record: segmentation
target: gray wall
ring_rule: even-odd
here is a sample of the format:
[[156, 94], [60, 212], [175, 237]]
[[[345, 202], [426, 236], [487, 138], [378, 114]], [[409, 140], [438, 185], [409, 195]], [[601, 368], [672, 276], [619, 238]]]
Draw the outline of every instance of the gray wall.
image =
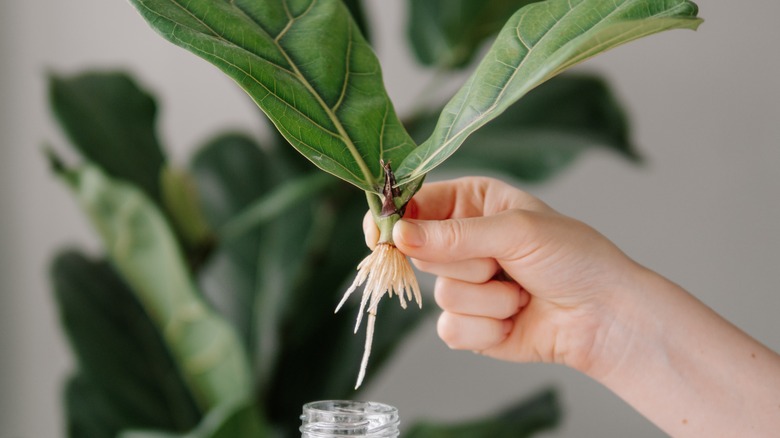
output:
[[[572, 169], [550, 184], [526, 188], [561, 211], [590, 223], [620, 245], [631, 256], [684, 286], [727, 318], [774, 349], [780, 351], [780, 293], [780, 194], [780, 59], [778, 54], [780, 3], [768, 0], [701, 3], [701, 14], [707, 20], [698, 32], [674, 31], [622, 47], [585, 64], [582, 69], [605, 73], [631, 111], [635, 136], [648, 162], [636, 168], [605, 152], [590, 152]], [[98, 0], [0, 2], [0, 99], [0, 201], [3, 208], [0, 223], [0, 438], [61, 436], [60, 385], [73, 365], [59, 331], [46, 280], [46, 264], [54, 249], [71, 243], [96, 249], [95, 239], [66, 193], [49, 175], [39, 150], [43, 140], [64, 144], [45, 108], [44, 71], [73, 72], [86, 67], [129, 68], [162, 97], [161, 133], [177, 161], [183, 161], [198, 142], [225, 126], [253, 129], [253, 105], [218, 71], [154, 35], [126, 2]], [[414, 418], [461, 419], [485, 413], [545, 385], [556, 385], [563, 397], [567, 413], [562, 428], [548, 436], [662, 437], [658, 430], [598, 384], [563, 367], [498, 363], [467, 353], [449, 351], [436, 337], [433, 321], [421, 329], [410, 344], [394, 360], [384, 377], [368, 389], [370, 398], [397, 405], [406, 421]], [[380, 34], [378, 46], [389, 92], [402, 113], [411, 107], [414, 95], [431, 78], [415, 69], [407, 53], [392, 36], [403, 27], [403, 16], [388, 2], [369, 0]]]

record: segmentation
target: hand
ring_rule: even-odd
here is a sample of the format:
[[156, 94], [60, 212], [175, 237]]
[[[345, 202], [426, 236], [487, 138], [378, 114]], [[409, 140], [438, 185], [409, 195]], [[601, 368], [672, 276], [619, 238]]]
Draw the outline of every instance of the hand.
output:
[[[609, 328], [611, 304], [619, 294], [631, 289], [631, 273], [641, 269], [604, 237], [586, 225], [557, 213], [538, 199], [497, 180], [484, 178], [466, 178], [447, 182], [426, 184], [409, 204], [406, 218], [396, 225], [393, 237], [398, 248], [412, 259], [418, 269], [437, 275], [434, 298], [443, 311], [438, 323], [438, 334], [451, 348], [477, 351], [487, 356], [517, 362], [539, 361], [561, 363], [586, 372], [601, 348], [599, 343]], [[377, 232], [369, 216], [365, 226], [367, 243], [371, 246], [376, 242]]]
[[[397, 224], [392, 235], [398, 248], [412, 258], [419, 269], [438, 275], [434, 297], [443, 310], [438, 326], [439, 335], [451, 348], [473, 350], [491, 357], [517, 362], [538, 361], [564, 364], [581, 371], [607, 386], [671, 436], [776, 436], [780, 426], [780, 356], [729, 323], [683, 289], [659, 275], [634, 263], [603, 236], [580, 222], [561, 215], [533, 197], [494, 179], [466, 178], [448, 182], [425, 184], [409, 205], [407, 218]], [[364, 226], [369, 247], [377, 240], [377, 231], [369, 217]]]

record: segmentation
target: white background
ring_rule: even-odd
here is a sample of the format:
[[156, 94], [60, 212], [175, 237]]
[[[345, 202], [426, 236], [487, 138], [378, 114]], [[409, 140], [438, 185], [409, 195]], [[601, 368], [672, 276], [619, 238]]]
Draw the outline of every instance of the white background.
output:
[[[700, 2], [700, 15], [707, 19], [698, 32], [673, 31], [630, 44], [588, 62], [580, 68], [605, 74], [631, 112], [634, 136], [648, 162], [644, 167], [635, 167], [606, 152], [589, 152], [575, 167], [547, 185], [524, 187], [562, 212], [584, 220], [607, 235], [635, 259], [679, 283], [744, 330], [776, 350], [780, 350], [780, 230], [780, 50], [779, 3], [772, 0]], [[60, 386], [73, 365], [60, 331], [47, 282], [47, 264], [56, 249], [70, 244], [96, 249], [95, 239], [70, 197], [50, 176], [39, 149], [44, 142], [65, 145], [46, 110], [45, 72], [72, 73], [88, 67], [128, 69], [161, 98], [160, 132], [175, 161], [183, 162], [199, 143], [222, 128], [237, 127], [256, 132], [255, 110], [240, 90], [211, 66], [156, 36], [128, 4], [120, 0], [0, 1], [0, 250], [0, 438], [38, 438], [62, 436]], [[467, 353], [449, 351], [437, 338], [431, 320], [397, 356], [382, 379], [368, 388], [370, 398], [399, 406], [405, 423], [420, 417], [454, 420], [485, 414], [550, 383], [559, 389], [565, 406], [564, 424], [550, 437], [655, 437], [663, 434], [604, 388], [571, 370], [553, 366], [499, 363]], [[414, 98], [431, 77], [415, 68], [402, 40], [405, 1], [368, 0], [372, 20], [378, 28], [377, 46], [388, 90], [400, 113], [410, 109]]]

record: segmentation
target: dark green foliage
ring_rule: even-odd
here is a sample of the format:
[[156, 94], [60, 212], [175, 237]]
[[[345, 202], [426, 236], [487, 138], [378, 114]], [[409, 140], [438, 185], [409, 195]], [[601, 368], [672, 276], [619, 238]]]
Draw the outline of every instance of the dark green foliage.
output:
[[[163, 36], [214, 63], [247, 90], [280, 131], [263, 147], [246, 135], [231, 132], [215, 137], [198, 149], [187, 169], [170, 170], [155, 132], [156, 103], [123, 72], [88, 73], [67, 78], [50, 77], [50, 105], [87, 167], [79, 174], [51, 154], [56, 172], [72, 185], [83, 183], [77, 194], [106, 242], [107, 261], [90, 259], [72, 250], [59, 255], [53, 263], [52, 278], [61, 320], [77, 359], [77, 369], [66, 385], [64, 400], [70, 438], [226, 438], [297, 437], [301, 405], [312, 400], [356, 398], [353, 386], [363, 348], [363, 332], [352, 334], [357, 304], [349, 304], [336, 315], [332, 313], [361, 258], [367, 254], [361, 231], [366, 195], [383, 177], [379, 157], [406, 165], [405, 177], [416, 179], [449, 156], [473, 132], [468, 145], [448, 160], [450, 168], [496, 170], [527, 181], [539, 181], [566, 167], [582, 150], [599, 145], [636, 160], [622, 109], [603, 82], [595, 77], [560, 77], [539, 86], [516, 105], [512, 102], [550, 77], [517, 82], [503, 70], [514, 65], [539, 73], [547, 60], [511, 51], [511, 65], [483, 63], [477, 75], [445, 108], [494, 102], [479, 119], [465, 113], [464, 128], [452, 138], [447, 119], [434, 114], [406, 121], [419, 141], [431, 136], [425, 148], [417, 147], [397, 118], [383, 87], [379, 64], [365, 38], [370, 31], [360, 0], [283, 1], [131, 0], [141, 13]], [[466, 67], [485, 41], [495, 35], [515, 10], [530, 1], [411, 0], [410, 33], [414, 49], [423, 63], [446, 71]], [[408, 437], [521, 437], [557, 424], [561, 411], [553, 392], [547, 391], [491, 417], [455, 425], [412, 424]], [[375, 377], [407, 336], [433, 308], [401, 310], [395, 301], [381, 304], [367, 380]], [[566, 33], [540, 39], [540, 48], [558, 56], [550, 62], [562, 70], [589, 53], [598, 37], [638, 29], [631, 20], [643, 20], [648, 0], [623, 0], [637, 7], [616, 18], [615, 26], [597, 23], [567, 51], [558, 52]], [[218, 347], [231, 354], [238, 369], [251, 368], [238, 381], [250, 396], [231, 401], [230, 374], [199, 370], [200, 358], [187, 356], [215, 331], [224, 328]], [[676, 0], [683, 18], [641, 23], [648, 34], [673, 27], [695, 27], [689, 2]], [[200, 317], [210, 322], [182, 341], [181, 328]], [[201, 412], [194, 401], [202, 388], [212, 390], [208, 412]], [[89, 205], [89, 188], [118, 196]], [[128, 239], [141, 251], [133, 261], [122, 260]], [[587, 2], [555, 0], [549, 4], [561, 8]], [[125, 217], [118, 193], [134, 208]], [[350, 183], [320, 173], [309, 161]], [[221, 356], [205, 349], [206, 363]], [[511, 37], [498, 38], [503, 45], [515, 44]], [[500, 86], [480, 78], [498, 78]]]
[[[268, 157], [251, 138], [238, 134], [228, 134], [211, 140], [198, 151], [191, 163], [192, 174], [196, 184], [204, 214], [211, 225], [218, 230], [253, 202], [271, 190], [274, 184], [274, 167]], [[259, 230], [253, 230], [235, 239], [224, 242], [217, 246], [200, 274], [200, 281], [203, 291], [219, 311], [238, 328], [247, 349], [251, 348], [254, 338], [252, 331], [254, 323], [252, 318], [257, 285], [258, 256], [263, 244], [263, 233]]]
[[[331, 313], [346, 287], [346, 281], [367, 251], [363, 243], [360, 224], [365, 210], [364, 197], [350, 195], [355, 192], [347, 186], [344, 199], [336, 199], [317, 214], [326, 228], [321, 230], [330, 238], [309, 257], [306, 264], [307, 272], [299, 283], [292, 285], [288, 293], [289, 302], [283, 314], [279, 338], [284, 347], [275, 363], [272, 383], [265, 397], [271, 418], [288, 425], [287, 431], [295, 425], [303, 403], [312, 400], [353, 398], [359, 395], [353, 389], [363, 348], [363, 331], [353, 335], [356, 307], [348, 306], [335, 315]], [[412, 308], [404, 311], [394, 302], [386, 302], [379, 308], [382, 318], [378, 318], [369, 378], [379, 371], [391, 353], [427, 312]]]
[[54, 260], [51, 272], [60, 318], [74, 352], [78, 366], [77, 374], [68, 382], [65, 398], [68, 415], [69, 437], [109, 437], [124, 429], [141, 427], [178, 431], [185, 431], [197, 424], [202, 414], [196, 407], [185, 384], [180, 378], [160, 335], [131, 291], [107, 262], [91, 260], [74, 250], [60, 253]]
[[240, 403], [221, 406], [210, 411], [196, 428], [185, 434], [177, 434], [158, 431], [134, 430], [122, 433], [118, 438], [235, 438], [239, 437], [258, 438], [274, 436], [273, 432], [261, 417], [257, 409], [253, 404]]
[[70, 77], [50, 76], [49, 97], [52, 110], [73, 144], [84, 157], [104, 168], [110, 174], [135, 184], [154, 200], [161, 201], [160, 174], [166, 159], [156, 135], [156, 104], [151, 96], [141, 90], [132, 78], [122, 72], [94, 72]]
[[522, 438], [531, 436], [538, 432], [555, 427], [560, 420], [561, 410], [555, 393], [550, 390], [545, 390], [533, 395], [528, 399], [504, 410], [491, 418], [464, 422], [458, 424], [444, 425], [422, 422], [414, 426], [405, 434], [405, 438]]
[[[468, 170], [474, 168], [501, 172], [518, 179], [531, 182], [542, 181], [562, 170], [584, 151], [593, 148], [607, 148], [633, 161], [639, 161], [639, 156], [629, 137], [627, 119], [618, 102], [602, 79], [594, 76], [564, 74], [540, 85], [498, 117], [470, 136], [458, 152], [450, 157], [442, 167], [446, 169]], [[416, 139], [425, 138], [432, 131], [436, 121], [436, 115], [432, 114], [418, 123], [411, 132]]]
[[[238, 329], [255, 371], [256, 402], [253, 406], [273, 425], [276, 436], [297, 436], [301, 404], [314, 399], [356, 398], [353, 388], [363, 346], [363, 332], [353, 334], [356, 304], [348, 305], [337, 315], [331, 314], [358, 262], [366, 253], [360, 225], [366, 207], [362, 192], [328, 177], [311, 193], [289, 202], [279, 215], [228, 239], [219, 239], [208, 259], [197, 272], [201, 288], [215, 308]], [[104, 261], [99, 274], [82, 274], [91, 281], [89, 288], [71, 286], [72, 293], [62, 297], [63, 284], [73, 284], [70, 278], [81, 272], [72, 260], [86, 261], [75, 253], [59, 258], [52, 273], [64, 319], [73, 346], [80, 358], [79, 374], [70, 381], [65, 399], [71, 437], [110, 437], [120, 430], [160, 430], [156, 432], [134, 432], [124, 438], [174, 437], [171, 433], [186, 430], [203, 417], [197, 437], [212, 437], [203, 431], [230, 430], [232, 411], [223, 406], [221, 414], [201, 417], [170, 357], [162, 356], [154, 364], [169, 367], [157, 382], [146, 383], [151, 389], [177, 391], [190, 407], [188, 422], [167, 424], [159, 419], [137, 418], [119, 402], [133, 392], [119, 385], [109, 385], [104, 379], [127, 382], [141, 389], [145, 386], [135, 380], [150, 377], [105, 364], [118, 357], [122, 366], [134, 364], [123, 359], [134, 350], [124, 344], [132, 343], [167, 356], [165, 344], [157, 334], [155, 339], [131, 333], [116, 333], [123, 340], [111, 343], [119, 352], [104, 348], [105, 330], [71, 328], [72, 311], [90, 309], [83, 300], [106, 299], [111, 304], [123, 302], [119, 298], [102, 292], [121, 286], [131, 300], [133, 295]], [[264, 152], [250, 137], [230, 132], [205, 143], [192, 160], [191, 171], [204, 214], [218, 236], [235, 219], [268, 200], [295, 181], [316, 181], [312, 168], [304, 173], [291, 155]], [[402, 310], [394, 301], [381, 305], [368, 380], [377, 374], [401, 342], [433, 308]], [[101, 323], [122, 327], [126, 312], [144, 314], [137, 303], [78, 317], [79, 324]], [[147, 331], [156, 334], [154, 327], [146, 317]], [[183, 409], [175, 401], [166, 409]], [[225, 421], [224, 430], [213, 425], [218, 421]], [[110, 398], [103, 395], [106, 390], [115, 391]], [[156, 403], [163, 403], [166, 397], [155, 397]], [[81, 353], [85, 345], [95, 348]], [[287, 145], [272, 145], [271, 151]], [[152, 412], [165, 413], [162, 406]], [[164, 416], [171, 423], [176, 417]]]
[[496, 1], [474, 0], [408, 0], [410, 15], [407, 30], [410, 44], [419, 62], [424, 65], [441, 69], [459, 69], [468, 66], [477, 52], [485, 42], [496, 34], [504, 24], [509, 16], [523, 6], [538, 0], [506, 0]]

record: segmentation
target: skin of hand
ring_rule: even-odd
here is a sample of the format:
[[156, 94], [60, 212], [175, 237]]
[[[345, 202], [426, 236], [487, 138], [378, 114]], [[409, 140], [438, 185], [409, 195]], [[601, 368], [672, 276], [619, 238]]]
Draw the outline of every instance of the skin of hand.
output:
[[[780, 356], [726, 321], [679, 286], [632, 261], [604, 236], [581, 222], [560, 214], [539, 200], [499, 180], [473, 177], [425, 184], [408, 205], [405, 218], [396, 225], [392, 236], [396, 245], [420, 270], [437, 275], [434, 298], [443, 311], [436, 326], [440, 337], [450, 348], [473, 351], [505, 361], [558, 363], [577, 369], [605, 385], [671, 436], [774, 436], [780, 429]], [[379, 236], [369, 214], [363, 221], [367, 244], [372, 248]]]
[[[435, 300], [443, 310], [437, 326], [440, 338], [451, 348], [476, 351], [487, 356], [508, 361], [525, 362], [537, 361], [564, 364], [582, 371], [589, 371], [595, 364], [593, 357], [608, 327], [604, 320], [605, 310], [621, 291], [632, 287], [630, 273], [641, 269], [609, 241], [587, 225], [559, 214], [539, 200], [500, 181], [486, 178], [466, 178], [448, 182], [426, 184], [409, 205], [405, 219], [395, 226], [393, 238], [398, 248], [411, 258], [418, 269], [436, 275]], [[372, 247], [378, 236], [368, 215], [364, 225], [367, 243]]]

